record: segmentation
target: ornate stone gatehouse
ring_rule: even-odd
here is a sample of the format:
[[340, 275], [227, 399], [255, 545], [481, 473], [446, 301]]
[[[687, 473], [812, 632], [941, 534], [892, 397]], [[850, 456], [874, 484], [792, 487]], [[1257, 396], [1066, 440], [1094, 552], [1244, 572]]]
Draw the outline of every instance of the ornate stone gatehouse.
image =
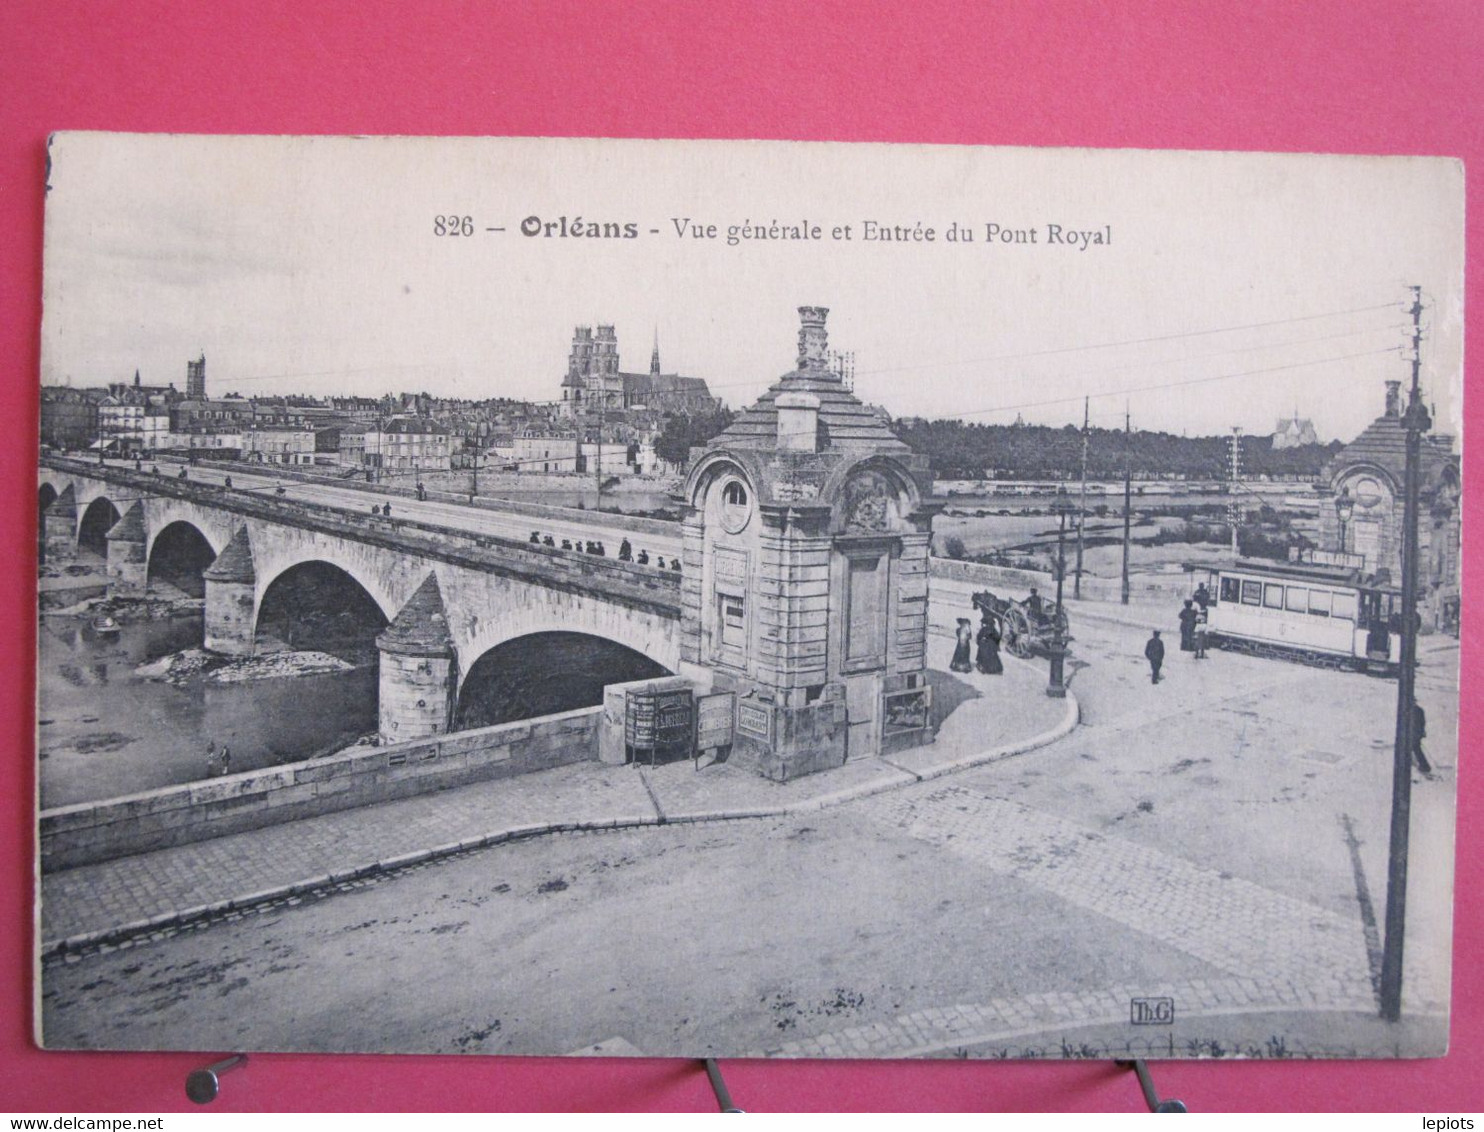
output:
[[928, 559], [932, 517], [941, 505], [932, 502], [928, 458], [914, 453], [890, 430], [882, 414], [859, 401], [827, 363], [826, 308], [801, 306], [797, 365], [700, 452], [686, 478], [680, 651], [682, 674], [738, 696], [733, 760], [780, 780], [932, 740], [925, 651], [928, 622]]
[[[1406, 428], [1403, 424], [1401, 382], [1387, 381], [1384, 413], [1338, 453], [1321, 472], [1321, 484], [1328, 494], [1320, 509], [1319, 542], [1324, 550], [1347, 556], [1367, 577], [1392, 586], [1400, 586], [1403, 524]], [[1451, 435], [1430, 434], [1422, 436], [1419, 535], [1419, 600], [1424, 624], [1457, 632], [1459, 594], [1460, 508], [1460, 470]]]

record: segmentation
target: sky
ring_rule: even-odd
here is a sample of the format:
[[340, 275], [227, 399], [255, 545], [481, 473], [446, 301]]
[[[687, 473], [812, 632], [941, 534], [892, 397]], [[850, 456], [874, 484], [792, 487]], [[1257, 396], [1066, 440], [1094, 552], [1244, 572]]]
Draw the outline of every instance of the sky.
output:
[[[987, 422], [1080, 423], [1085, 397], [1093, 425], [1121, 427], [1126, 406], [1136, 426], [1194, 435], [1271, 432], [1280, 416], [1312, 418], [1321, 439], [1350, 439], [1382, 410], [1385, 380], [1410, 380], [1411, 285], [1422, 287], [1422, 383], [1442, 431], [1457, 433], [1462, 347], [1463, 177], [1451, 159], [1009, 149], [800, 143], [225, 137], [63, 134], [54, 138], [46, 213], [42, 382], [83, 386], [133, 378], [184, 387], [186, 361], [204, 352], [212, 395], [429, 393], [472, 398], [558, 399], [574, 325], [615, 324], [623, 369], [645, 373], [656, 333], [665, 370], [704, 378], [732, 406], [744, 406], [795, 364], [799, 305], [828, 306], [831, 348], [855, 354], [856, 394], [897, 416], [960, 417]], [[633, 238], [562, 235], [565, 226], [633, 225]], [[868, 240], [868, 222], [905, 238]], [[800, 238], [754, 239], [742, 225]]]

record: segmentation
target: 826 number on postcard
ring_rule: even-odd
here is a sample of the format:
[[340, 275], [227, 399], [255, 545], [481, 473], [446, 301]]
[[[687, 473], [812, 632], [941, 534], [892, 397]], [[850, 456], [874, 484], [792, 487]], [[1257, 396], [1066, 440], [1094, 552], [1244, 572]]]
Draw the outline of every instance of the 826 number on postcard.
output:
[[472, 216], [466, 215], [441, 214], [434, 217], [434, 236], [467, 237], [474, 234], [474, 228]]

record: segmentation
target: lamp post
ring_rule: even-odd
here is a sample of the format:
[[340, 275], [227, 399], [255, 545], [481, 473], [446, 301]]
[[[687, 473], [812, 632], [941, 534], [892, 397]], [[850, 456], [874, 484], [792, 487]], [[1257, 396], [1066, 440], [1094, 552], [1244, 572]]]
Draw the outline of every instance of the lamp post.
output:
[[1342, 555], [1348, 554], [1347, 533], [1347, 526], [1354, 512], [1355, 500], [1351, 495], [1347, 484], [1335, 499], [1334, 503], [1339, 525], [1339, 550]]
[[1056, 570], [1056, 592], [1055, 619], [1048, 650], [1050, 667], [1049, 681], [1045, 694], [1053, 698], [1064, 698], [1066, 694], [1064, 679], [1064, 665], [1067, 643], [1062, 627], [1064, 623], [1063, 600], [1063, 587], [1066, 570], [1065, 557], [1065, 535], [1067, 518], [1073, 507], [1064, 487], [1059, 488], [1052, 509], [1059, 516]]

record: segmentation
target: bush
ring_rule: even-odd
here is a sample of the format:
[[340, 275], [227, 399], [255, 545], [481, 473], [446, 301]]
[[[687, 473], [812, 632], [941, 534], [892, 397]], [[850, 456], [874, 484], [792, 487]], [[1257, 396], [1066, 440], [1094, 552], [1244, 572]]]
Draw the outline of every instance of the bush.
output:
[[945, 539], [944, 548], [947, 557], [954, 560], [963, 560], [966, 555], [966, 547], [962, 538], [956, 535], [950, 535]]

